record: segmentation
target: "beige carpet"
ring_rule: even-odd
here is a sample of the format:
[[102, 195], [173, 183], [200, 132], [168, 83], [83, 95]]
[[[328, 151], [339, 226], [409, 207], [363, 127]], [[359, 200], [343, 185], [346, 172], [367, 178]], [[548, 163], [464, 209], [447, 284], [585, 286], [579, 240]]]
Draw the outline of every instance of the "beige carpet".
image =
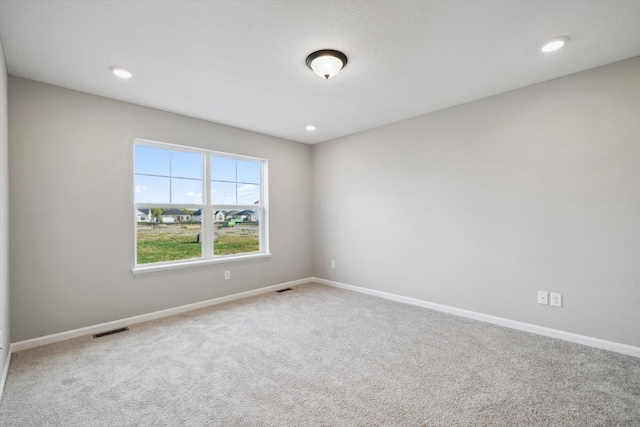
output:
[[431, 426], [640, 426], [640, 359], [500, 327], [312, 283], [283, 293], [271, 293], [130, 327], [130, 331], [98, 339], [83, 337], [14, 354], [0, 410], [0, 426]]

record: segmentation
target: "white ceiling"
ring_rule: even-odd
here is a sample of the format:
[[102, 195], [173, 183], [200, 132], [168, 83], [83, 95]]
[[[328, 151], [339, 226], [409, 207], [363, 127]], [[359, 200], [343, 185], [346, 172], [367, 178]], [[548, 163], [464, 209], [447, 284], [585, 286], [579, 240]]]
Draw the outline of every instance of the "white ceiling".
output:
[[[60, 1], [0, 0], [0, 31], [10, 74], [25, 78], [312, 144], [635, 56], [640, 55], [640, 0], [566, 0], [482, 0], [458, 1], [348, 0], [330, 1], [278, 0]], [[306, 56], [314, 50], [337, 49], [348, 55], [348, 65], [335, 77], [325, 82], [305, 66]], [[557, 35], [568, 35], [571, 39], [565, 48], [550, 55], [540, 52], [541, 43]], [[116, 78], [107, 69], [114, 64], [132, 69], [134, 76], [129, 82]], [[318, 127], [312, 134], [304, 129], [308, 123]]]

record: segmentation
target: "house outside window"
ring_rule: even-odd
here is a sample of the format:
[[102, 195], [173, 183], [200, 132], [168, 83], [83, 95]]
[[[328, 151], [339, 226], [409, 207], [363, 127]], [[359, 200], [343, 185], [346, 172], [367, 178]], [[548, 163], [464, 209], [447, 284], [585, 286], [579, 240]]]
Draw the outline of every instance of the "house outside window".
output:
[[267, 186], [267, 160], [196, 148], [136, 139], [134, 145], [135, 272], [228, 261], [268, 255]]

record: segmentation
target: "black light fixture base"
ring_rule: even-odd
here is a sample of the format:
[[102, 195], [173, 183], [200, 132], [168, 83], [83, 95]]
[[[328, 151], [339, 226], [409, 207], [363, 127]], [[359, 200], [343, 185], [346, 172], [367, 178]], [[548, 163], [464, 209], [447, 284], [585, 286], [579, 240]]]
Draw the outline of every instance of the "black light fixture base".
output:
[[[343, 63], [342, 68], [344, 68], [348, 61], [346, 55], [339, 51], [328, 49], [320, 50], [310, 53], [306, 59], [306, 64], [309, 68], [313, 70], [311, 66], [311, 62], [317, 58], [323, 56], [332, 56], [339, 59]], [[328, 75], [324, 75], [325, 79], [327, 79], [330, 77]]]

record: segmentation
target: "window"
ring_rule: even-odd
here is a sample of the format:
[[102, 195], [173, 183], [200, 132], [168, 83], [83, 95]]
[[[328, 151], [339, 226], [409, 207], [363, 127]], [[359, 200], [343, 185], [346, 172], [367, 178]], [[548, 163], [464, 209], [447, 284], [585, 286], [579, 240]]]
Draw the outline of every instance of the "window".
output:
[[134, 207], [136, 231], [135, 236], [135, 271], [151, 270], [196, 264], [243, 259], [268, 254], [266, 195], [266, 160], [175, 145], [139, 140], [134, 140]]

